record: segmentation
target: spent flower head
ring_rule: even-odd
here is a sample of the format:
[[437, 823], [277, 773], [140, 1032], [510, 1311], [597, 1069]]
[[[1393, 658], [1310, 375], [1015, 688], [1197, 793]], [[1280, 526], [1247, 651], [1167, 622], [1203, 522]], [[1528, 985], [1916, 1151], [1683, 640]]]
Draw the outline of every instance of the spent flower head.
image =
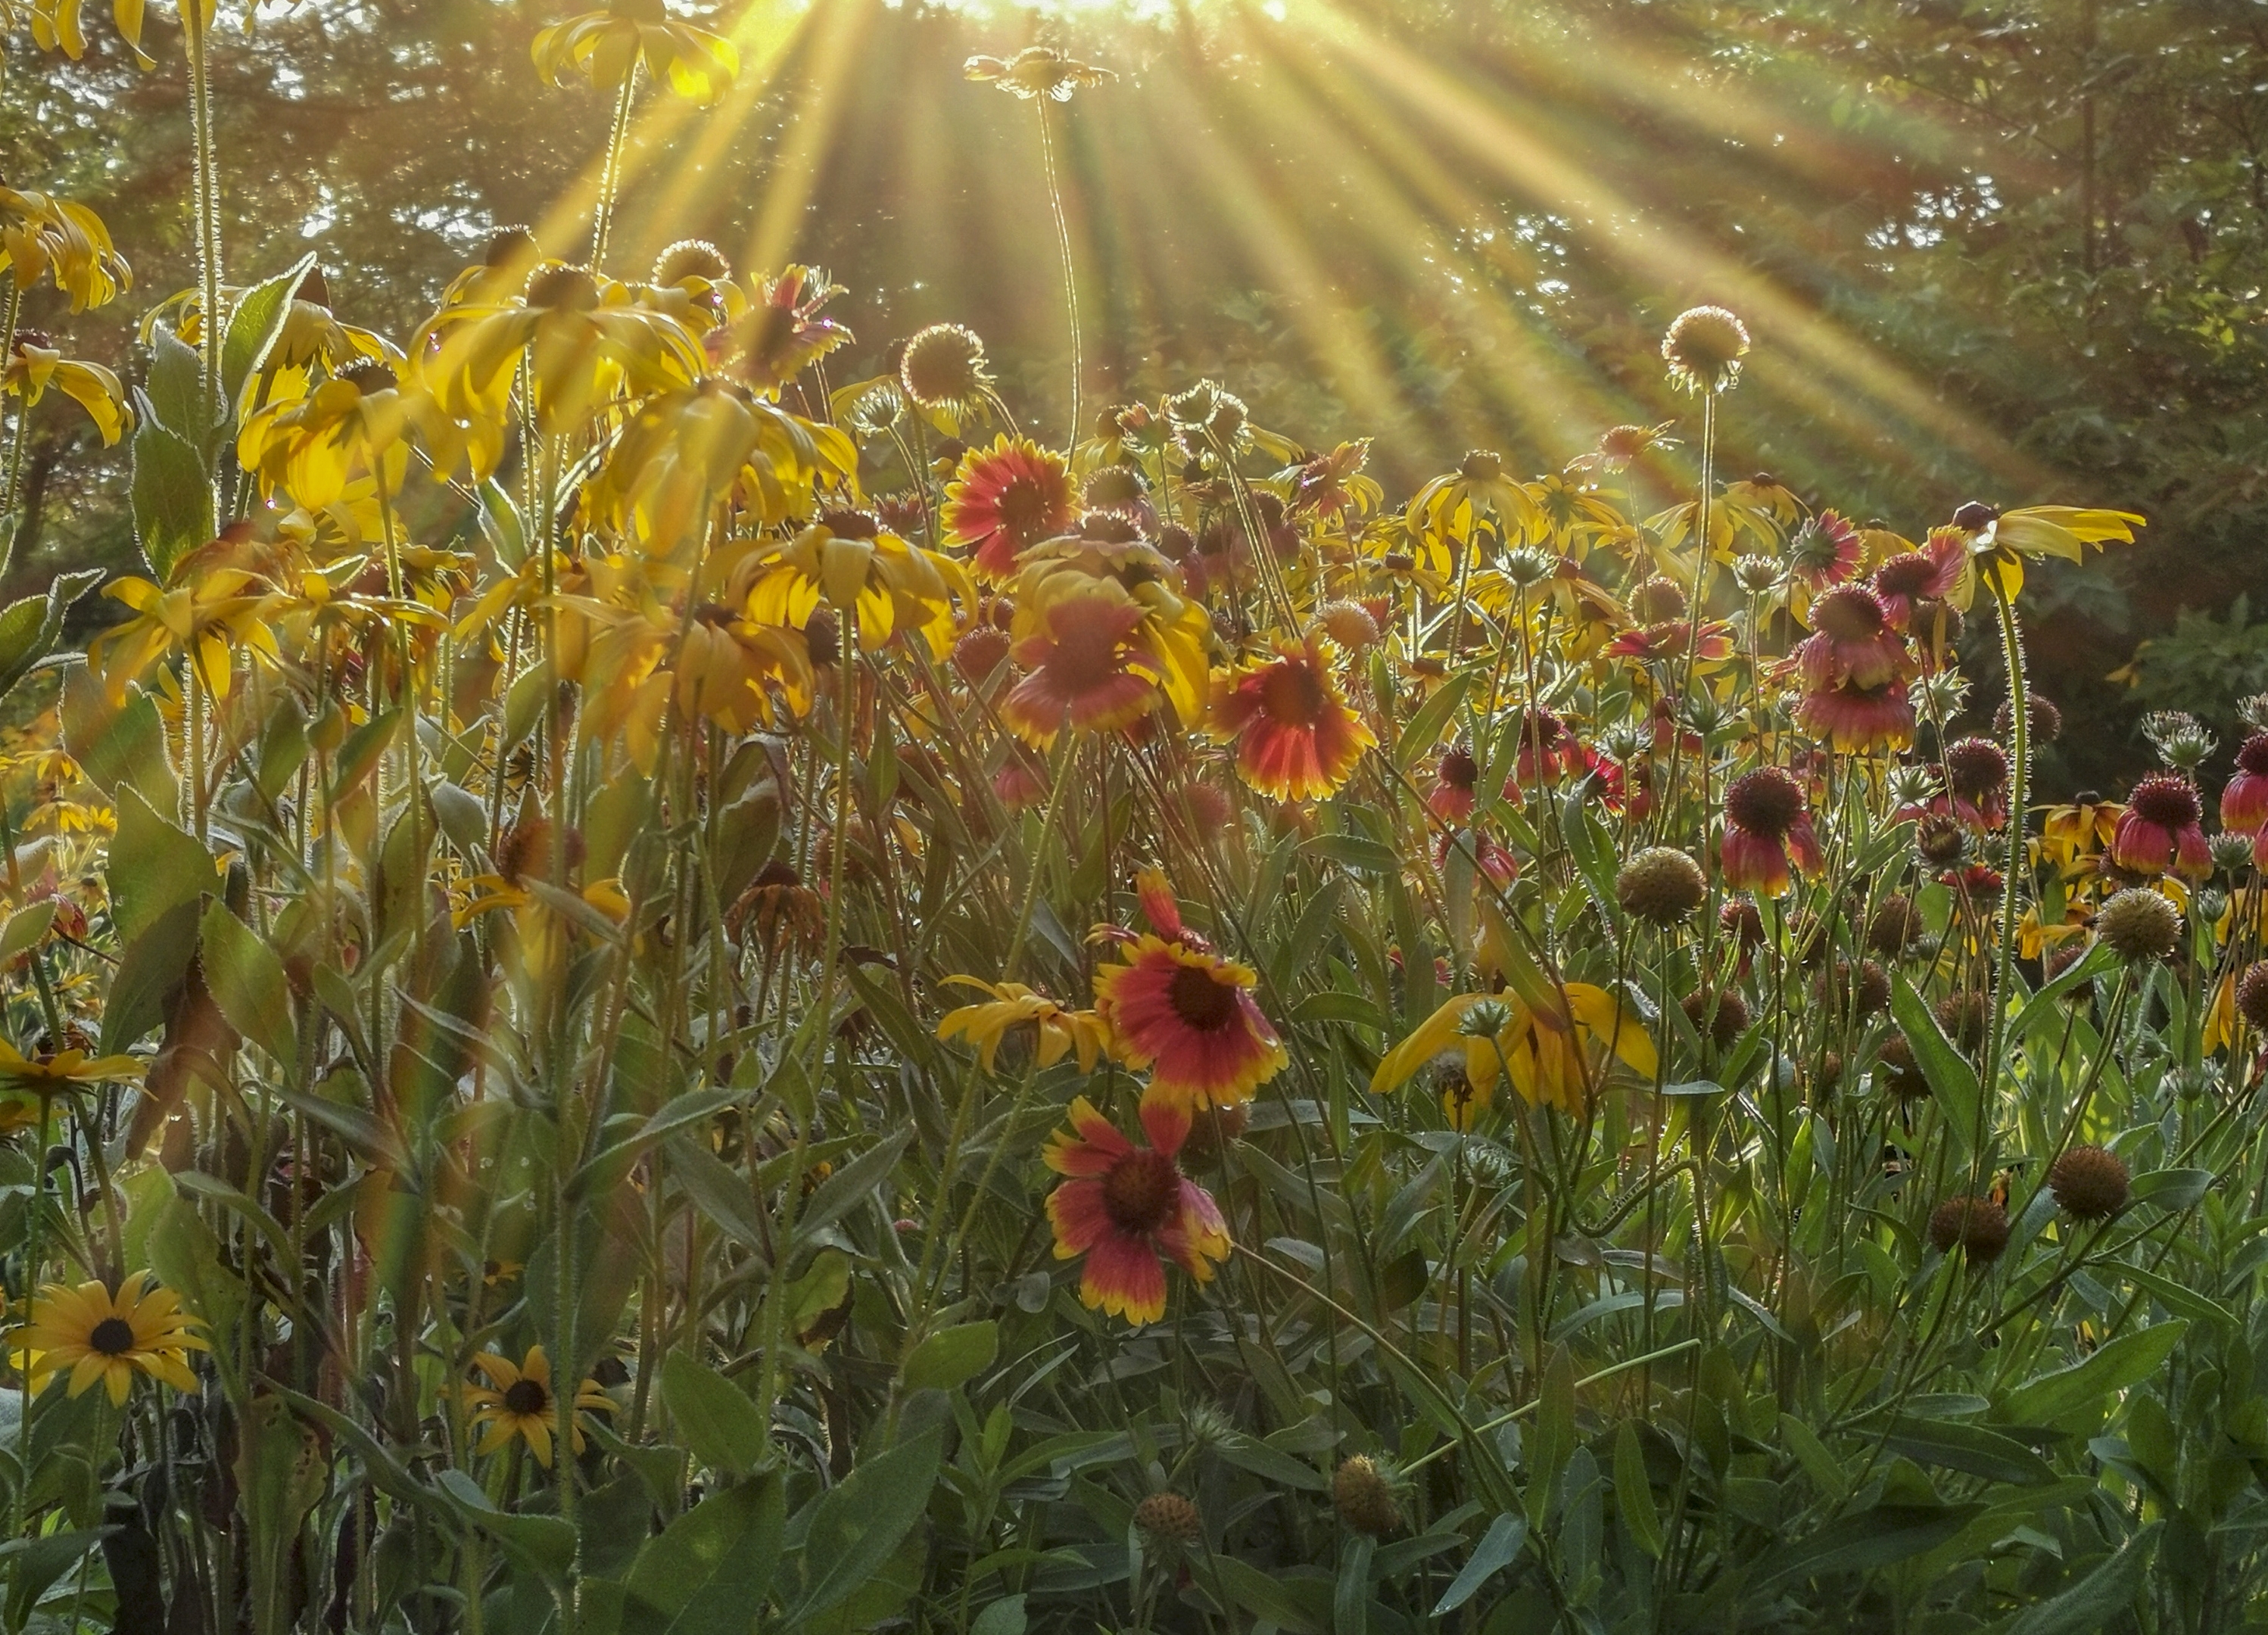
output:
[[2217, 739], [2193, 715], [2177, 709], [2152, 711], [2143, 718], [2142, 732], [2166, 766], [2184, 772], [2193, 771], [2217, 748]]

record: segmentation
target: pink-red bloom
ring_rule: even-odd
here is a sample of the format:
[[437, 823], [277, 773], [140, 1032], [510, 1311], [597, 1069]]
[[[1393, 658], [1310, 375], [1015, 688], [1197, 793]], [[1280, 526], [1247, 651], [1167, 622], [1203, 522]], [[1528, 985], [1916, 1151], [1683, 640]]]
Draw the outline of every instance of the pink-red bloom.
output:
[[1189, 1108], [1151, 1094], [1144, 1099], [1140, 1115], [1150, 1145], [1138, 1147], [1081, 1097], [1069, 1109], [1072, 1131], [1053, 1135], [1044, 1155], [1048, 1167], [1066, 1178], [1048, 1197], [1046, 1206], [1058, 1260], [1086, 1256], [1080, 1291], [1082, 1303], [1137, 1323], [1158, 1321], [1165, 1314], [1165, 1262], [1170, 1260], [1201, 1283], [1210, 1282], [1215, 1263], [1226, 1260], [1231, 1246], [1224, 1219], [1211, 1197], [1182, 1173], [1177, 1157], [1192, 1125]]
[[1780, 895], [1790, 887], [1792, 865], [1807, 874], [1817, 874], [1825, 865], [1802, 786], [1784, 769], [1765, 765], [1735, 777], [1727, 790], [1720, 857], [1727, 885], [1770, 895]]
[[1865, 552], [1855, 525], [1830, 508], [1800, 526], [1789, 543], [1792, 573], [1815, 595], [1857, 578]]
[[1908, 668], [1908, 658], [1882, 601], [1864, 586], [1841, 585], [1830, 589], [1815, 601], [1810, 611], [1814, 633], [1797, 646], [1793, 656], [1807, 692], [1823, 692], [1845, 684], [1862, 689], [1878, 689], [1903, 677]]
[[1116, 581], [1098, 580], [1075, 593], [1057, 597], [1037, 611], [1036, 628], [1011, 649], [1014, 661], [1028, 672], [1000, 703], [1001, 718], [1028, 744], [1046, 748], [1066, 725], [1078, 733], [1127, 727], [1155, 707], [1160, 697], [1160, 666], [1151, 646], [1139, 634], [1146, 612]]
[[2220, 802], [2220, 820], [2226, 830], [2257, 833], [2268, 824], [2268, 733], [2257, 733], [2248, 737], [2237, 753], [2237, 770], [2224, 787]]
[[1902, 748], [1911, 741], [1916, 718], [1904, 682], [1896, 680], [1869, 689], [1848, 681], [1801, 695], [1793, 711], [1798, 725], [1839, 753], [1866, 755]]
[[1124, 962], [1105, 966], [1094, 977], [1095, 1008], [1110, 1030], [1116, 1054], [1130, 1066], [1152, 1071], [1149, 1095], [1187, 1109], [1238, 1105], [1288, 1064], [1288, 1052], [1251, 995], [1257, 976], [1249, 967], [1219, 957], [1182, 930], [1176, 912], [1164, 935], [1141, 934], [1120, 949]]
[[1883, 561], [1870, 581], [1895, 630], [1912, 634], [1917, 630], [1917, 614], [1934, 604], [1944, 604], [1958, 585], [1968, 551], [1958, 530], [1942, 528], [1932, 531], [1921, 552], [1904, 551]]
[[2213, 870], [2208, 843], [2201, 828], [2202, 803], [2197, 789], [2185, 777], [2162, 773], [2143, 778], [2136, 785], [2113, 830], [2110, 855], [2114, 865], [2129, 873], [2155, 878], [2169, 869], [2192, 880], [2204, 880]]

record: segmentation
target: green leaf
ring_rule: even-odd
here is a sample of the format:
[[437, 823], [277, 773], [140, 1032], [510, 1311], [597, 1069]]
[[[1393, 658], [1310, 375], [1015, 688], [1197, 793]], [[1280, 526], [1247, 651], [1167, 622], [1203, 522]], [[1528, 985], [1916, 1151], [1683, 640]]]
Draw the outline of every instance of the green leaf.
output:
[[202, 365], [198, 350], [179, 338], [167, 325], [158, 324], [151, 328], [147, 343], [152, 355], [145, 386], [146, 404], [155, 418], [172, 432], [199, 451], [209, 463], [213, 451], [216, 427], [211, 399], [201, 384]]
[[770, 1445], [766, 1425], [754, 1402], [728, 1379], [684, 1352], [672, 1352], [664, 1361], [661, 1373], [662, 1399], [694, 1456], [711, 1469], [741, 1476], [763, 1462]]
[[635, 1133], [593, 1155], [569, 1179], [566, 1192], [571, 1201], [594, 1194], [617, 1184], [640, 1154], [663, 1138], [688, 1127], [707, 1122], [718, 1112], [747, 1099], [747, 1093], [727, 1087], [680, 1095], [658, 1110]]
[[198, 904], [194, 900], [176, 905], [124, 948], [112, 978], [103, 1012], [99, 1049], [101, 1054], [119, 1054], [166, 1020], [166, 1002], [196, 954], [199, 923]]
[[68, 609], [104, 578], [100, 569], [86, 569], [58, 575], [44, 594], [21, 599], [0, 614], [0, 696], [4, 696], [55, 650]]
[[1405, 771], [1434, 747], [1471, 684], [1470, 675], [1461, 674], [1452, 677], [1419, 708], [1394, 746], [1395, 765]]
[[2029, 1607], [2007, 1628], [2007, 1635], [2078, 1635], [2117, 1625], [2132, 1609], [2163, 1523], [2151, 1522], [2124, 1542], [2117, 1551], [2086, 1577], [2051, 1599]]
[[1321, 835], [1305, 843], [1300, 849], [1312, 855], [1325, 858], [1353, 871], [1380, 875], [1397, 873], [1401, 864], [1394, 850], [1380, 842], [1352, 834]]
[[291, 1621], [290, 1595], [301, 1525], [328, 1487], [329, 1466], [325, 1449], [314, 1434], [298, 1422], [286, 1402], [272, 1395], [254, 1398], [239, 1417], [233, 1474], [245, 1511], [244, 1540], [254, 1628], [263, 1631], [285, 1629]]
[[287, 981], [280, 957], [217, 899], [207, 910], [201, 925], [201, 954], [207, 985], [227, 1021], [282, 1066], [298, 1061], [298, 1042]]
[[212, 539], [217, 532], [211, 481], [206, 461], [195, 446], [160, 423], [144, 399], [141, 401], [142, 416], [132, 436], [130, 499], [136, 537], [156, 580], [164, 583], [182, 555]]
[[1330, 1479], [1309, 1464], [1265, 1443], [1240, 1435], [1224, 1440], [1219, 1450], [1222, 1458], [1277, 1486], [1314, 1491], [1329, 1491]]
[[[1465, 1604], [1484, 1587], [1489, 1579], [1515, 1560], [1525, 1544], [1528, 1529], [1527, 1521], [1514, 1513], [1498, 1514], [1464, 1565], [1434, 1606], [1432, 1616], [1440, 1617]], [[1621, 1479], [1619, 1450], [1617, 1456], [1618, 1491]], [[1648, 1553], [1659, 1556], [1659, 1545]]]
[[1526, 1506], [1531, 1525], [1539, 1526], [1550, 1513], [1554, 1486], [1575, 1445], [1575, 1380], [1571, 1351], [1565, 1344], [1555, 1346], [1546, 1366], [1534, 1432], [1528, 1447]]
[[131, 944], [170, 910], [214, 890], [217, 884], [217, 862], [199, 841], [157, 814], [136, 790], [122, 790], [116, 804], [117, 829], [107, 867], [114, 928], [122, 943]]
[[2102, 1406], [2112, 1394], [2145, 1380], [2164, 1363], [2186, 1331], [2187, 1322], [2176, 1320], [2112, 1338], [2080, 1363], [2048, 1374], [2011, 1389], [2002, 1400], [1999, 1417], [2005, 1423], [2051, 1425], [2082, 1409]]
[[1015, 1594], [993, 1602], [983, 1609], [970, 1624], [970, 1635], [1024, 1635], [1027, 1626], [1025, 1594]]
[[66, 670], [60, 715], [65, 747], [91, 782], [115, 799], [122, 787], [133, 787], [154, 807], [171, 808], [177, 805], [177, 784], [166, 754], [165, 727], [151, 696], [136, 689], [114, 708], [99, 680], [82, 664]]
[[1916, 1061], [1944, 1116], [1944, 1122], [1962, 1154], [1972, 1151], [1978, 1134], [1981, 1094], [1977, 1070], [1956, 1050], [1930, 1009], [1902, 974], [1894, 977], [1893, 1015], [1913, 1050]]
[[1616, 1509], [1632, 1538], [1650, 1558], [1660, 1560], [1666, 1543], [1635, 1423], [1625, 1420], [1617, 1432], [1614, 1456], [1614, 1480]]
[[1246, 1611], [1292, 1635], [1326, 1635], [1322, 1627], [1293, 1597], [1281, 1581], [1243, 1561], [1226, 1555], [1214, 1558], [1212, 1565], [1222, 1591]]
[[1366, 1635], [1371, 1572], [1376, 1540], [1364, 1534], [1343, 1543], [1333, 1595], [1333, 1635]]
[[1755, 1587], [1762, 1594], [1807, 1579], [1878, 1568], [1920, 1554], [1951, 1538], [1987, 1506], [1977, 1503], [1947, 1506], [1884, 1504], [1842, 1518], [1776, 1551], [1777, 1566]]
[[214, 1344], [224, 1344], [243, 1305], [244, 1285], [223, 1263], [218, 1239], [194, 1204], [177, 1195], [166, 1200], [154, 1212], [148, 1241], [151, 1270], [162, 1284], [177, 1293], [185, 1309], [210, 1325]]
[[0, 926], [0, 966], [37, 946], [52, 925], [57, 909], [56, 902], [51, 899], [33, 904], [9, 916], [4, 926]]
[[644, 1546], [628, 1578], [624, 1627], [655, 1635], [747, 1635], [771, 1588], [782, 1546], [785, 1519], [783, 1480], [777, 1470], [711, 1495]]
[[[253, 286], [235, 304], [224, 335], [220, 362], [220, 397], [233, 413], [239, 403], [248, 379], [266, 364], [290, 314], [291, 298], [317, 257], [311, 251], [287, 271]], [[213, 314], [205, 314], [206, 321], [214, 321]]]
[[799, 1243], [805, 1242], [867, 1197], [886, 1179], [915, 1136], [914, 1129], [909, 1125], [898, 1129], [872, 1149], [831, 1175], [814, 1193], [797, 1219], [795, 1235]]
[[388, 746], [401, 714], [398, 705], [376, 714], [348, 735], [332, 762], [328, 800], [335, 803], [350, 792], [376, 769]]
[[818, 1500], [804, 1538], [801, 1558], [806, 1590], [783, 1623], [784, 1630], [807, 1624], [850, 1595], [883, 1566], [923, 1514], [936, 1481], [942, 1432], [934, 1430], [892, 1448], [853, 1470], [852, 1475]]
[[0, 1576], [8, 1585], [9, 1627], [21, 1629], [40, 1597], [115, 1528], [105, 1527], [0, 1542]]
[[1903, 1416], [1894, 1421], [1884, 1440], [1888, 1448], [1918, 1461], [1998, 1481], [2024, 1484], [2054, 1481], [2053, 1470], [2031, 1447], [1981, 1426], [1954, 1421]]
[[991, 1320], [985, 1320], [947, 1328], [927, 1337], [914, 1348], [902, 1365], [901, 1380], [908, 1391], [927, 1388], [954, 1389], [992, 1364], [998, 1351], [998, 1324]]
[[2168, 1168], [2147, 1173], [2133, 1177], [2131, 1194], [2136, 1203], [2147, 1203], [2169, 1212], [2177, 1212], [2198, 1204], [2215, 1182], [2214, 1172], [2201, 1168]]
[[508, 1556], [552, 1584], [565, 1585], [572, 1570], [577, 1544], [575, 1529], [565, 1519], [554, 1515], [510, 1513], [497, 1509], [479, 1485], [465, 1471], [451, 1469], [439, 1474], [438, 1489], [463, 1520], [475, 1525], [494, 1537]]

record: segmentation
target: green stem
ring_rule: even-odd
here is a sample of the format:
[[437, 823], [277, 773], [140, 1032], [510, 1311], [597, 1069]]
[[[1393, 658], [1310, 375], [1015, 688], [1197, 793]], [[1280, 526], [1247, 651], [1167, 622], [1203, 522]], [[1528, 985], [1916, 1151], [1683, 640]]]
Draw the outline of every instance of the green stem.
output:
[[615, 206], [622, 179], [622, 164], [633, 105], [639, 64], [635, 56], [627, 69], [618, 96], [603, 170], [595, 221], [592, 269], [595, 273], [602, 271], [611, 231]]
[[220, 403], [223, 321], [220, 311], [222, 262], [216, 141], [213, 129], [206, 22], [202, 0], [185, 0], [181, 7], [189, 64], [195, 173], [194, 178], [201, 306], [200, 387], [217, 424], [223, 414]]
[[1996, 976], [1986, 1030], [1972, 1166], [1972, 1182], [1982, 1179], [1986, 1165], [1985, 1136], [1993, 1103], [1999, 1064], [2006, 1059], [2008, 1011], [2019, 918], [2019, 881], [2023, 865], [2029, 763], [2029, 699], [2021, 631], [2013, 604], [1999, 574], [1988, 569], [1984, 576], [1999, 613], [2011, 704], [2011, 786]]
[[1037, 101], [1042, 156], [1063, 270], [1071, 352], [1070, 412], [1066, 442], [1066, 454], [1077, 449], [1080, 431], [1081, 386], [1083, 372], [1082, 342], [1075, 277], [1075, 263], [1047, 115], [1047, 101]]

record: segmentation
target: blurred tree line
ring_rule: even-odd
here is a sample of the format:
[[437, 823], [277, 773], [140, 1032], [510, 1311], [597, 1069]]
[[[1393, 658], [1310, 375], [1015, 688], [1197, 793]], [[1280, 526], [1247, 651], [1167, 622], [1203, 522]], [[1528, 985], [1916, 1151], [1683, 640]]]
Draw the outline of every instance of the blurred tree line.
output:
[[[2043, 785], [2116, 783], [2137, 763], [2141, 707], [2191, 707], [2229, 735], [2241, 691], [2268, 684], [2268, 0], [1204, 0], [1061, 14], [848, 0], [752, 0], [688, 14], [740, 33], [743, 83], [714, 111], [648, 100], [608, 270], [627, 276], [674, 238], [711, 238], [750, 272], [817, 262], [848, 287], [831, 311], [858, 335], [836, 380], [878, 372], [893, 341], [939, 318], [970, 323], [1023, 401], [1064, 404], [1066, 349], [1061, 294], [1032, 108], [962, 81], [962, 59], [1043, 40], [1116, 69], [1120, 78], [1056, 111], [1087, 331], [1090, 402], [1156, 393], [1212, 373], [1248, 399], [1256, 420], [1315, 444], [1375, 434], [1374, 464], [1395, 497], [1477, 446], [1536, 470], [1564, 463], [1610, 424], [1678, 416], [1654, 352], [1666, 318], [1696, 299], [1741, 308], [1760, 344], [1723, 427], [1730, 475], [1768, 469], [1811, 499], [1916, 534], [1966, 498], [2119, 503], [2152, 519], [2146, 548], [2055, 577], [2032, 624], [2040, 686], [2073, 719]], [[247, 280], [317, 251], [339, 316], [401, 339], [496, 225], [536, 224], [551, 254], [585, 254], [579, 228], [554, 212], [597, 160], [611, 111], [604, 96], [540, 84], [527, 47], [559, 0], [306, 0], [222, 37], [216, 55], [231, 277]], [[134, 316], [191, 281], [187, 102], [173, 11], [151, 11], [159, 67], [145, 74], [104, 27], [77, 64], [12, 48], [0, 110], [0, 178], [85, 199], [101, 211], [137, 270], [135, 297], [77, 318], [32, 298], [25, 321], [135, 377]], [[67, 406], [42, 405], [30, 442], [16, 578], [129, 557], [121, 460], [89, 460]], [[1668, 497], [1690, 446], [1645, 475]], [[1980, 659], [1979, 714], [1991, 712], [1993, 666]]]

